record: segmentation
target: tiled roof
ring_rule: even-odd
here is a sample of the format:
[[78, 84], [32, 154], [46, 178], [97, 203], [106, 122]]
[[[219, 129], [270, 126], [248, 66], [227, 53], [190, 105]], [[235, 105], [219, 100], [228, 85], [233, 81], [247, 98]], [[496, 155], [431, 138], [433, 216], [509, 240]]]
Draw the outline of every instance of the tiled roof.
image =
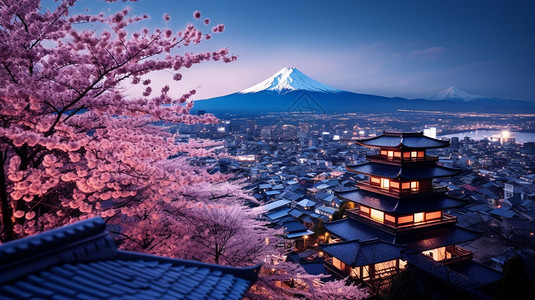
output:
[[356, 165], [348, 165], [347, 167], [349, 171], [362, 174], [394, 179], [400, 178], [401, 179], [415, 179], [434, 178], [454, 176], [460, 173], [461, 171], [457, 169], [449, 168], [433, 164], [429, 165], [403, 166], [392, 165], [379, 163], [367, 162], [367, 163]]
[[302, 207], [311, 207], [316, 205], [316, 203], [315, 202], [308, 199], [304, 199], [300, 201], [296, 204]]
[[123, 251], [118, 251], [105, 229], [105, 224], [101, 218], [93, 218], [34, 236], [0, 245], [0, 294], [3, 299], [141, 299], [203, 299], [207, 298], [220, 299], [241, 299], [250, 286], [256, 281], [259, 266], [247, 268], [236, 268], [168, 258]]
[[362, 242], [357, 240], [353, 241], [349, 241], [327, 244], [321, 244], [320, 248], [331, 256], [335, 257], [344, 262], [344, 263], [353, 267], [363, 266], [388, 261], [401, 258], [401, 254], [403, 247], [395, 244], [389, 243], [377, 239]]
[[290, 222], [287, 222], [283, 223], [283, 227], [285, 232], [288, 233], [290, 233], [302, 231], [306, 231], [307, 229], [305, 226], [298, 221], [294, 221]]
[[423, 132], [409, 133], [388, 132], [384, 132], [381, 136], [364, 139], [356, 141], [359, 145], [371, 147], [392, 148], [409, 148], [414, 149], [437, 148], [441, 148], [449, 146], [450, 142], [434, 139], [423, 135]]
[[365, 241], [373, 239], [378, 238], [384, 241], [393, 242], [395, 238], [395, 236], [376, 228], [354, 220], [348, 218], [344, 218], [344, 219], [323, 224], [325, 229], [330, 233], [346, 241], [357, 240]]
[[332, 222], [324, 223], [325, 229], [331, 234], [341, 238], [345, 241], [352, 241], [357, 240], [364, 241], [371, 240], [376, 238], [389, 243], [394, 243], [400, 245], [406, 245], [407, 251], [412, 252], [419, 252], [445, 246], [453, 245], [473, 240], [480, 237], [481, 233], [450, 224], [439, 228], [432, 229], [428, 229], [424, 231], [410, 232], [398, 236], [388, 233], [370, 225], [348, 218]]
[[275, 211], [272, 212], [268, 214], [266, 214], [266, 217], [272, 221], [275, 221], [288, 215], [288, 214], [291, 209], [292, 208], [285, 208]]
[[344, 200], [350, 201], [361, 204], [365, 206], [380, 210], [387, 213], [408, 214], [419, 212], [423, 212], [440, 210], [458, 207], [465, 205], [468, 202], [443, 195], [432, 197], [413, 198], [400, 199], [363, 190], [356, 190], [354, 191], [336, 193], [337, 196]]
[[454, 226], [446, 226], [439, 228], [413, 233], [401, 236], [398, 237], [395, 242], [398, 244], [407, 244], [408, 251], [413, 252], [419, 252], [440, 247], [454, 245], [474, 240], [480, 237], [481, 233], [460, 227], [456, 225]]
[[281, 207], [289, 205], [291, 202], [291, 201], [283, 199], [284, 200], [278, 200], [267, 204], [261, 207], [263, 211], [269, 212], [270, 211], [277, 209]]
[[[454, 287], [465, 293], [467, 293], [470, 298], [479, 299], [492, 299], [494, 298], [476, 289], [481, 286], [477, 278], [470, 277], [465, 274], [459, 273], [444, 265], [429, 258], [421, 254], [408, 254], [403, 257], [409, 264], [430, 275], [437, 280], [443, 282], [449, 287]], [[465, 298], [466, 295], [458, 294], [459, 299]]]

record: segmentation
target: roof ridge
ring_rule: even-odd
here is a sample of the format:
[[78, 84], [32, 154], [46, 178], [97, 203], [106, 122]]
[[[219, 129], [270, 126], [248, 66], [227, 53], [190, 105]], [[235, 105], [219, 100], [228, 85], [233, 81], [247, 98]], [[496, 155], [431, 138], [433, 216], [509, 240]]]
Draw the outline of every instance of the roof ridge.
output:
[[101, 217], [95, 217], [32, 236], [13, 241], [0, 245], [0, 283], [5, 282], [17, 277], [40, 270], [59, 263], [79, 261], [88, 261], [98, 259], [112, 258], [116, 256], [117, 250], [113, 241], [106, 230], [106, 225], [104, 221]]

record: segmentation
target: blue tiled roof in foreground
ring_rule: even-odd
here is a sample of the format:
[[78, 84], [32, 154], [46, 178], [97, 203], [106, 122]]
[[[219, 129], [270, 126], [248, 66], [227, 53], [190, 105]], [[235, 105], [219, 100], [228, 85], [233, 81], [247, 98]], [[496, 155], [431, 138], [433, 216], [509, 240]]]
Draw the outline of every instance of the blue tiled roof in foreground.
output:
[[105, 222], [100, 218], [94, 218], [30, 237], [0, 245], [0, 294], [3, 299], [121, 299], [241, 299], [250, 286], [256, 281], [259, 266], [244, 268], [235, 268], [184, 260], [173, 259], [117, 250], [105, 228]]

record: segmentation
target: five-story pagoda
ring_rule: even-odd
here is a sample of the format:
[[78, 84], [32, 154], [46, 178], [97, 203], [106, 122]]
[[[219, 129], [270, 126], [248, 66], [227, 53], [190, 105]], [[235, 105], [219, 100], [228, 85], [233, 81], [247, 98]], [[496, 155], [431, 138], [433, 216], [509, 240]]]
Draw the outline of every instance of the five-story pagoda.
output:
[[377, 154], [367, 155], [368, 163], [347, 166], [348, 171], [368, 176], [368, 181], [357, 183], [357, 189], [336, 193], [339, 198], [348, 202], [347, 218], [323, 224], [330, 236], [328, 244], [319, 245], [326, 255], [326, 266], [333, 272], [341, 277], [348, 275], [357, 280], [367, 281], [387, 277], [404, 268], [407, 263], [415, 262], [434, 265], [447, 266], [464, 261], [470, 261], [473, 254], [457, 245], [480, 237], [479, 233], [458, 226], [456, 217], [447, 214], [443, 211], [464, 205], [465, 201], [447, 196], [447, 188], [435, 184], [432, 179], [460, 174], [459, 170], [437, 165], [438, 158], [427, 154], [427, 149], [447, 147], [449, 142], [435, 139], [424, 136], [422, 132], [414, 133], [403, 133], [385, 132], [380, 136], [357, 141], [358, 145], [380, 149]]

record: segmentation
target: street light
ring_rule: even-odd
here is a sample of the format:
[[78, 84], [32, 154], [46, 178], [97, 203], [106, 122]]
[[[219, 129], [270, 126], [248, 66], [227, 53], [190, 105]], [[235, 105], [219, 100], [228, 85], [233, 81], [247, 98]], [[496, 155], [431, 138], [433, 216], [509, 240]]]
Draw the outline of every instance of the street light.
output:
[[304, 248], [306, 251], [306, 240], [308, 239], [308, 235], [305, 235], [304, 238], [303, 242], [304, 240]]

